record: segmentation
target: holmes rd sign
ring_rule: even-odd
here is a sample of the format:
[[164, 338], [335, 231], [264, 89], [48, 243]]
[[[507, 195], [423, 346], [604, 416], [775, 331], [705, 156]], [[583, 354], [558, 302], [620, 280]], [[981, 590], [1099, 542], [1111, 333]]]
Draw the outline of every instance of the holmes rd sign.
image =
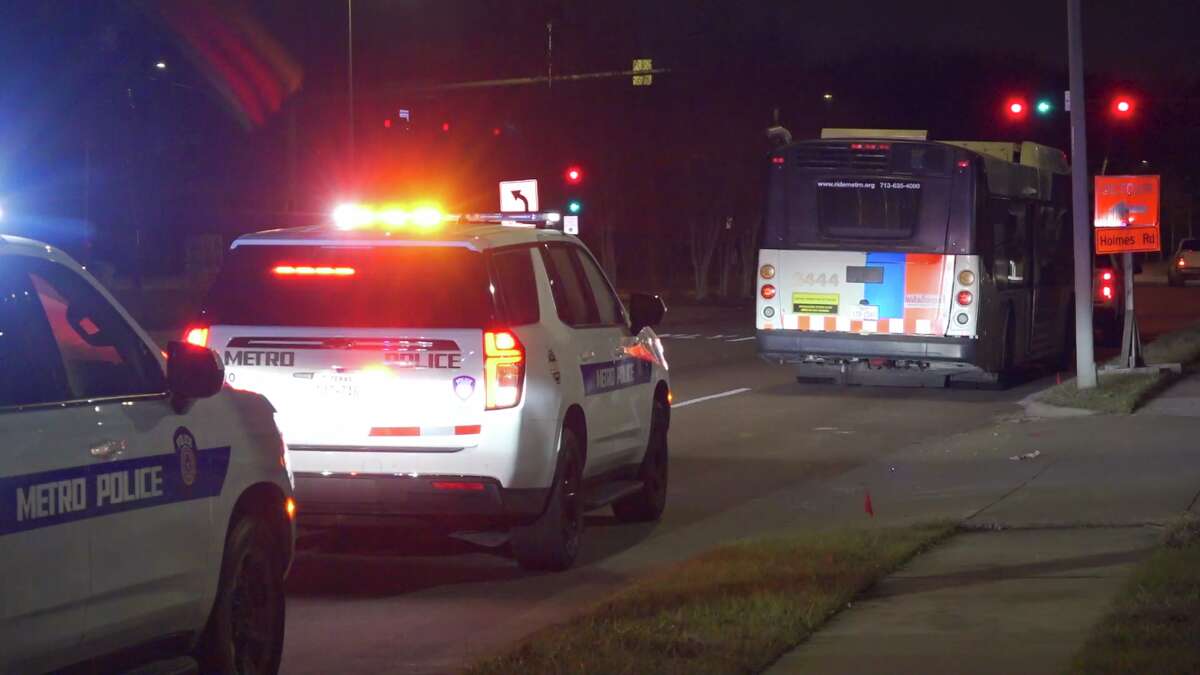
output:
[[1159, 216], [1159, 196], [1160, 176], [1096, 176], [1095, 181], [1095, 206], [1094, 221], [1097, 253], [1153, 252], [1161, 250], [1161, 242]]

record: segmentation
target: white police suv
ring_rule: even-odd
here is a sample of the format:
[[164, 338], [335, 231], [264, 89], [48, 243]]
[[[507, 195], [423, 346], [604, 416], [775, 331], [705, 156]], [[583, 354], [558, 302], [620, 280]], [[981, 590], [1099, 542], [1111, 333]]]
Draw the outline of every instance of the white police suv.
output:
[[295, 477], [301, 527], [434, 525], [449, 531], [510, 531], [511, 550], [523, 567], [564, 570], [576, 559], [584, 511], [611, 504], [619, 520], [657, 520], [665, 504], [670, 389], [661, 344], [652, 329], [666, 310], [658, 296], [634, 295], [629, 316], [597, 262], [576, 238], [552, 229], [559, 214], [449, 216], [432, 209], [408, 211], [347, 205], [336, 212], [335, 225], [259, 232], [235, 240], [188, 341], [216, 349], [223, 359], [228, 384], [265, 394], [277, 409]]
[[212, 351], [181, 343], [170, 343], [168, 359], [87, 272], [62, 252], [30, 240], [0, 235], [0, 673], [27, 673], [50, 671], [115, 672], [138, 667], [172, 672], [273, 673], [278, 669], [284, 626], [283, 580], [292, 558], [294, 501], [281, 438], [265, 398], [223, 387], [222, 367]]

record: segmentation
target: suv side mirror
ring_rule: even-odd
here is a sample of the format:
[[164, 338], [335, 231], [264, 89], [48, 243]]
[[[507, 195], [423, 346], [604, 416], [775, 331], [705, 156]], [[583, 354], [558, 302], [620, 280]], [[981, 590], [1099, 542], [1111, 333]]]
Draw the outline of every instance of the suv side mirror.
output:
[[636, 336], [645, 326], [653, 327], [658, 325], [662, 320], [667, 310], [665, 305], [660, 296], [652, 294], [636, 293], [631, 295], [630, 308], [631, 332]]
[[173, 398], [180, 403], [190, 400], [211, 397], [221, 390], [225, 378], [223, 365], [217, 353], [207, 348], [182, 342], [173, 341], [168, 344], [167, 375], [168, 385]]

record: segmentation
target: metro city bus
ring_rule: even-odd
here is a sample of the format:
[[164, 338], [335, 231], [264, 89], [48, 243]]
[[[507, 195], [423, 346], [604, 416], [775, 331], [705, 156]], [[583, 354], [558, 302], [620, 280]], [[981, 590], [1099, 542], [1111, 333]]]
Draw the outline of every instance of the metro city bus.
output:
[[954, 381], [997, 383], [1022, 364], [1070, 357], [1074, 333], [1069, 168], [1064, 152], [1029, 142], [929, 141], [921, 131], [826, 130], [820, 139], [790, 143], [770, 153], [767, 201], [760, 245], [756, 318], [758, 352], [765, 360], [796, 365], [801, 378], [831, 379], [845, 383], [883, 383], [908, 380], [927, 386], [942, 386]]

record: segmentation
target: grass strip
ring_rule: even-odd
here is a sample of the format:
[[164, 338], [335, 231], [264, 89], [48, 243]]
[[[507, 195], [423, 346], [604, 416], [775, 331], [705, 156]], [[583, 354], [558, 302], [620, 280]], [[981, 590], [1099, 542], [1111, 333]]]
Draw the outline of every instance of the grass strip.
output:
[[673, 566], [642, 581], [573, 620], [537, 632], [507, 652], [480, 662], [465, 671], [472, 675], [509, 674], [709, 674], [758, 673], [803, 641], [858, 594], [921, 552], [953, 534], [955, 525], [938, 523], [899, 528], [843, 529], [728, 544]]
[[1129, 414], [1173, 380], [1169, 375], [1161, 373], [1143, 374], [1100, 374], [1098, 386], [1092, 389], [1079, 391], [1073, 378], [1051, 388], [1040, 395], [1037, 401], [1055, 406], [1077, 408], [1115, 414]]
[[[1078, 389], [1074, 377], [1043, 392], [1036, 400], [1050, 405], [1091, 410], [1106, 413], [1129, 414], [1175, 381], [1178, 376], [1164, 372], [1141, 374], [1099, 374], [1099, 387], [1082, 391]], [[1143, 355], [1147, 364], [1181, 363], [1186, 366], [1200, 360], [1200, 323], [1162, 335], [1144, 347]]]
[[1200, 673], [1200, 519], [1190, 516], [1172, 528], [1163, 547], [1136, 568], [1122, 590], [1109, 614], [1094, 627], [1090, 637], [1076, 657], [1072, 667], [1072, 672], [1089, 674], [1100, 673]]

